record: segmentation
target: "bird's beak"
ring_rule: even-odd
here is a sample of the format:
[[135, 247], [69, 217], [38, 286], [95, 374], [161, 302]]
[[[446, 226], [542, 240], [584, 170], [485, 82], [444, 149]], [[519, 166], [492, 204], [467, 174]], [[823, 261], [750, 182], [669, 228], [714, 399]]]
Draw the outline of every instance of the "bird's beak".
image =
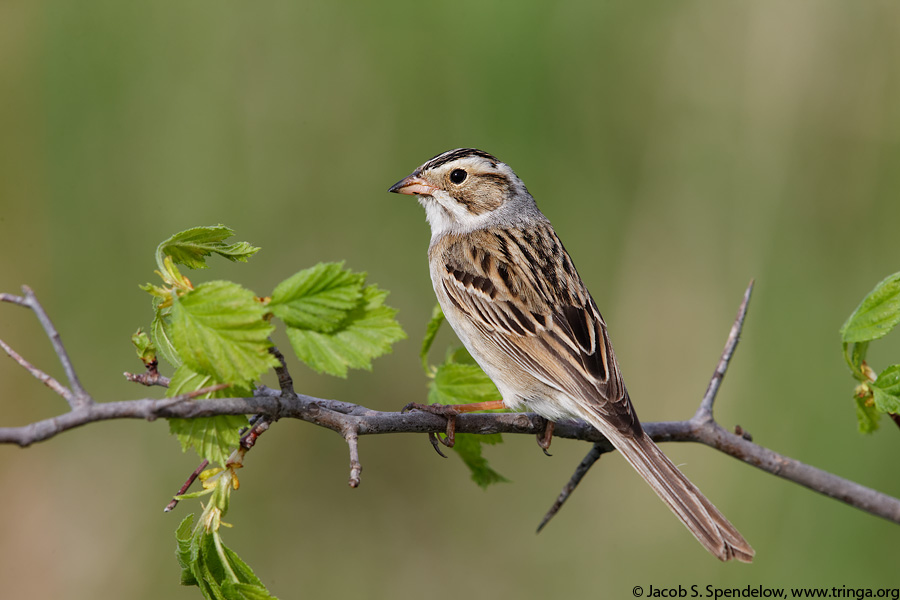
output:
[[415, 195], [426, 196], [433, 195], [438, 189], [419, 176], [415, 172], [393, 185], [388, 191], [394, 193], [409, 195]]

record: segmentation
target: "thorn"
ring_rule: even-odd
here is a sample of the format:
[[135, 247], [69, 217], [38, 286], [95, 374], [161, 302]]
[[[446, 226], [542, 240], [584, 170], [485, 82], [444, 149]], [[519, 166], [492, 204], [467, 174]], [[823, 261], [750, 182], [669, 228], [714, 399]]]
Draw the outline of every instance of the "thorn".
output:
[[734, 428], [734, 433], [744, 439], [748, 441], [752, 441], [752, 436], [749, 432], [745, 430], [738, 424]]

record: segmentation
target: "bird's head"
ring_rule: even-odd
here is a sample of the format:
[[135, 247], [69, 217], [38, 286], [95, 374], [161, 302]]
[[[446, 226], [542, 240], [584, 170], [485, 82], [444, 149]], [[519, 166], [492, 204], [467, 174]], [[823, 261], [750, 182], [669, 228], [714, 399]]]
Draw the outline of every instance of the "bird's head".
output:
[[533, 200], [524, 185], [509, 166], [484, 151], [468, 148], [447, 151], [432, 158], [389, 189], [393, 193], [416, 195], [425, 209], [434, 237], [449, 233], [464, 233], [488, 227], [499, 222], [517, 221], [516, 214], [520, 212], [529, 213], [536, 211]]

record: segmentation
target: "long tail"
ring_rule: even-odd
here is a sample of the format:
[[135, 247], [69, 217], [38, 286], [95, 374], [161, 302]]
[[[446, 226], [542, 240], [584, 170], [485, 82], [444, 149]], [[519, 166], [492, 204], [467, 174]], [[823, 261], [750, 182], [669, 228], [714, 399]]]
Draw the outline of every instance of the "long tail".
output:
[[734, 559], [743, 562], [751, 562], [755, 552], [739, 532], [699, 490], [662, 452], [645, 433], [637, 437], [615, 436], [610, 438], [614, 445], [705, 548], [722, 561]]

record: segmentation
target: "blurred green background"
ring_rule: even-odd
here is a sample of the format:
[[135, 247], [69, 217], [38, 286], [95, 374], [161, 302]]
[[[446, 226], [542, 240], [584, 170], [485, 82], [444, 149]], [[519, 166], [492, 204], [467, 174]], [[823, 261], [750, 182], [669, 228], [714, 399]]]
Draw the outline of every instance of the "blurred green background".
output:
[[[482, 147], [513, 166], [555, 225], [604, 313], [630, 390], [644, 421], [688, 418], [697, 407], [748, 279], [758, 281], [743, 339], [718, 401], [717, 418], [728, 427], [738, 422], [765, 446], [896, 496], [900, 432], [886, 419], [874, 437], [856, 433], [851, 378], [841, 358], [837, 329], [867, 291], [900, 266], [900, 4], [885, 2], [421, 2], [49, 1], [0, 1], [0, 292], [32, 285], [59, 328], [86, 386], [100, 402], [161, 394], [124, 382], [121, 372], [140, 369], [128, 336], [151, 319], [148, 297], [136, 287], [152, 279], [156, 243], [189, 226], [225, 223], [263, 250], [247, 266], [218, 261], [192, 279], [233, 278], [264, 296], [283, 278], [320, 260], [343, 260], [386, 289], [410, 338], [367, 371], [336, 381], [291, 362], [298, 391], [390, 411], [424, 398], [426, 382], [415, 356], [434, 300], [427, 272], [428, 227], [415, 200], [387, 194], [385, 189], [431, 156], [455, 146]], [[387, 436], [362, 439], [363, 485], [349, 490], [347, 449], [338, 435], [300, 422], [280, 422], [248, 457], [224, 537], [281, 598], [613, 597], [630, 598], [632, 586], [803, 586], [896, 587], [898, 527], [698, 446], [669, 443], [663, 448], [742, 531], [759, 552], [753, 566], [719, 564], [703, 550], [617, 455], [605, 457], [541, 536], [534, 528], [588, 447], [559, 439], [546, 459], [530, 437], [518, 436], [486, 451], [494, 466], [514, 482], [483, 491], [470, 482], [460, 460], [435, 457], [424, 436]], [[6, 598], [197, 598], [196, 588], [179, 588], [172, 533], [192, 504], [163, 515], [162, 508], [198, 460], [182, 454], [163, 423], [113, 422], [82, 428], [28, 449], [0, 447], [0, 585]], [[0, 424], [17, 426], [64, 411], [64, 403], [4, 356], [0, 362]], [[35, 364], [62, 376], [32, 313], [0, 305], [0, 336]], [[900, 360], [899, 333], [869, 351], [877, 369]]]

